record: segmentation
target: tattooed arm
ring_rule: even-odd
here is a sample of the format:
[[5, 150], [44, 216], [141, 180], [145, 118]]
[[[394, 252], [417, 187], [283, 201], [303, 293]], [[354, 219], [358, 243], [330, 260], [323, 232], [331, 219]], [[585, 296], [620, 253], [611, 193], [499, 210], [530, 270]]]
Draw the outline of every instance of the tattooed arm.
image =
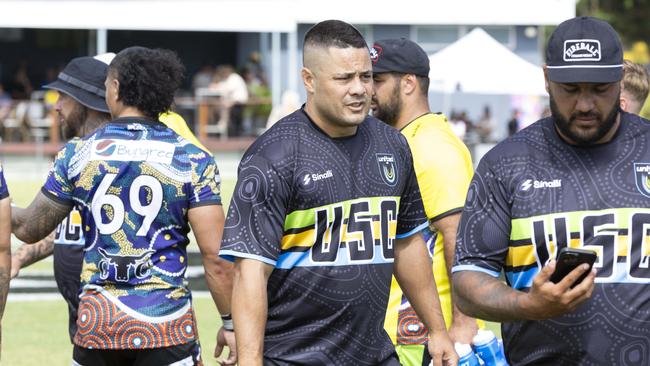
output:
[[28, 244], [24, 243], [13, 252], [11, 258], [11, 277], [12, 279], [16, 277], [21, 269], [52, 255], [54, 247], [55, 232], [54, 231], [44, 239], [34, 244]]
[[[3, 315], [7, 296], [9, 288], [11, 265], [11, 245], [10, 241], [11, 231], [11, 201], [8, 197], [0, 201], [0, 320]], [[1, 342], [1, 332], [0, 334], [0, 344]]]
[[72, 210], [72, 205], [61, 202], [48, 197], [43, 192], [39, 192], [30, 205], [25, 209], [14, 207], [12, 210], [11, 219], [12, 229], [17, 238], [27, 243], [35, 243], [44, 238], [53, 231], [56, 227], [68, 214]]
[[581, 282], [574, 289], [569, 288], [584, 272], [588, 270], [588, 266], [580, 266], [575, 269], [560, 282], [555, 284], [549, 280], [555, 269], [555, 261], [551, 261], [535, 276], [531, 289], [527, 292], [520, 291], [509, 287], [499, 279], [478, 271], [460, 271], [453, 274], [453, 287], [454, 299], [457, 305], [465, 314], [490, 321], [539, 320], [546, 319], [562, 315], [571, 311], [590, 297], [594, 287], [595, 269]]

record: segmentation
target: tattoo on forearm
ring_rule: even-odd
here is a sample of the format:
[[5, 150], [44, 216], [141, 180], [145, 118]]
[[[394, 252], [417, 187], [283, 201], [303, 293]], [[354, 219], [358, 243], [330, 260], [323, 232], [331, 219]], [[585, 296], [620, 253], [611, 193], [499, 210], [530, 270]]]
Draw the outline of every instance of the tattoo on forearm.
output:
[[497, 279], [486, 274], [478, 273], [465, 273], [461, 272], [454, 275], [461, 276], [460, 280], [454, 281], [455, 290], [458, 295], [455, 299], [459, 308], [469, 315], [482, 319], [490, 321], [505, 321], [520, 320], [525, 318], [525, 314], [522, 313], [521, 298], [524, 294], [509, 287]]
[[11, 269], [11, 266], [4, 265], [0, 265], [0, 319], [4, 313], [5, 305], [9, 289], [9, 285]]
[[71, 207], [54, 201], [40, 193], [28, 208], [23, 210], [18, 210], [12, 217], [12, 222], [14, 225], [14, 232], [19, 239], [29, 243], [33, 243], [42, 239], [54, 229], [58, 223], [62, 221], [69, 212]]
[[47, 257], [53, 253], [55, 235], [54, 231], [44, 239], [34, 244], [22, 244], [12, 255], [12, 257], [17, 257], [21, 264], [21, 268], [23, 268], [41, 260]]

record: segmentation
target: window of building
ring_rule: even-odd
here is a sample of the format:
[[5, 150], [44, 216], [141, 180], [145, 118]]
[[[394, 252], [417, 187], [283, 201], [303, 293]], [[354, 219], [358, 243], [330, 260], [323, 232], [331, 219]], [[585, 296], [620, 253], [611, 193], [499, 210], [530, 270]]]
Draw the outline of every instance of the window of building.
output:
[[460, 38], [461, 34], [461, 29], [459, 26], [451, 25], [424, 25], [420, 26], [413, 26], [412, 29], [411, 39], [415, 40], [426, 52], [435, 52], [454, 42]]
[[427, 52], [436, 52], [457, 40], [475, 28], [480, 27], [485, 30], [488, 34], [507, 47], [513, 50], [516, 46], [516, 31], [514, 26], [477, 25], [422, 25], [411, 27], [411, 39], [415, 40]]

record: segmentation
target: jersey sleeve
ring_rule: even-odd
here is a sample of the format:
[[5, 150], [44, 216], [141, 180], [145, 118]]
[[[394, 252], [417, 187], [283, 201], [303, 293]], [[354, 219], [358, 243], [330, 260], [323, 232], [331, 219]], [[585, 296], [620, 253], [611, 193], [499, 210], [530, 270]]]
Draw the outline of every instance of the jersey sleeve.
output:
[[228, 212], [226, 220], [220, 256], [231, 261], [236, 257], [255, 259], [275, 266], [279, 256], [280, 252], [288, 201], [290, 196], [290, 186], [285, 178], [264, 158], [258, 155], [254, 155], [244, 158], [240, 164], [238, 178]]
[[484, 159], [479, 165], [469, 188], [457, 235], [456, 252], [456, 260], [451, 272], [455, 272], [467, 270], [483, 272], [498, 278], [503, 267], [508, 251], [511, 226], [511, 207], [507, 190], [503, 182], [490, 168]]
[[9, 195], [8, 187], [5, 180], [3, 167], [0, 164], [0, 200], [7, 198]]
[[65, 145], [59, 152], [56, 157], [52, 167], [49, 172], [45, 183], [41, 190], [45, 195], [54, 200], [67, 204], [72, 203], [72, 195], [74, 188], [74, 184], [70, 181], [68, 173], [68, 164], [72, 155], [74, 154], [77, 142], [72, 142]]
[[[414, 165], [427, 217], [430, 221], [435, 221], [448, 215], [462, 211], [468, 187], [473, 175], [471, 158], [465, 147], [458, 141], [450, 140], [456, 136], [445, 136], [442, 131], [434, 136], [424, 135], [420, 138], [416, 137], [415, 146], [413, 146]], [[430, 149], [424, 150], [424, 146], [429, 147], [435, 145], [435, 154], [432, 154]], [[431, 142], [428, 137], [436, 140]], [[430, 141], [423, 141], [425, 139]]]
[[219, 171], [213, 157], [205, 153], [201, 153], [202, 157], [198, 162], [197, 169], [193, 171], [192, 176], [190, 201], [189, 206], [191, 208], [207, 205], [222, 205], [220, 186], [221, 183]]
[[405, 139], [404, 144], [406, 145], [404, 163], [405, 166], [403, 171], [406, 178], [404, 189], [401, 195], [397, 226], [396, 238], [404, 238], [412, 235], [420, 231], [428, 226], [418, 183], [413, 166], [413, 159]]

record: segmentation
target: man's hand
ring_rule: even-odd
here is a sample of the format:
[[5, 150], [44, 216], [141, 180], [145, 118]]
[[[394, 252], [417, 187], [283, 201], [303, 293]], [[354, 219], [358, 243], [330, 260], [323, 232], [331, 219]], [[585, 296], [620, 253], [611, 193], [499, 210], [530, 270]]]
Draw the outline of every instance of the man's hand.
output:
[[445, 331], [429, 332], [428, 351], [432, 359], [432, 366], [457, 366], [459, 358], [455, 351], [454, 345]]
[[228, 358], [222, 361], [218, 361], [220, 365], [225, 366], [235, 365], [237, 362], [237, 356], [235, 334], [234, 332], [225, 330], [222, 326], [218, 331], [217, 338], [217, 343], [215, 348], [214, 357], [218, 358], [222, 353], [224, 346], [228, 346], [229, 350]]
[[478, 326], [475, 318], [469, 317], [463, 314], [459, 311], [455, 311], [452, 322], [448, 331], [449, 337], [452, 342], [457, 342], [467, 344], [471, 344], [473, 337], [477, 334]]
[[584, 280], [572, 289], [571, 287], [574, 283], [581, 275], [589, 270], [588, 264], [583, 264], [572, 271], [561, 281], [555, 284], [549, 280], [555, 270], [556, 262], [553, 260], [546, 265], [542, 269], [534, 278], [532, 287], [522, 300], [522, 304], [526, 310], [527, 318], [533, 320], [540, 320], [560, 316], [572, 311], [585, 301], [591, 297], [595, 284], [595, 279], [596, 273], [595, 269], [590, 272]]

